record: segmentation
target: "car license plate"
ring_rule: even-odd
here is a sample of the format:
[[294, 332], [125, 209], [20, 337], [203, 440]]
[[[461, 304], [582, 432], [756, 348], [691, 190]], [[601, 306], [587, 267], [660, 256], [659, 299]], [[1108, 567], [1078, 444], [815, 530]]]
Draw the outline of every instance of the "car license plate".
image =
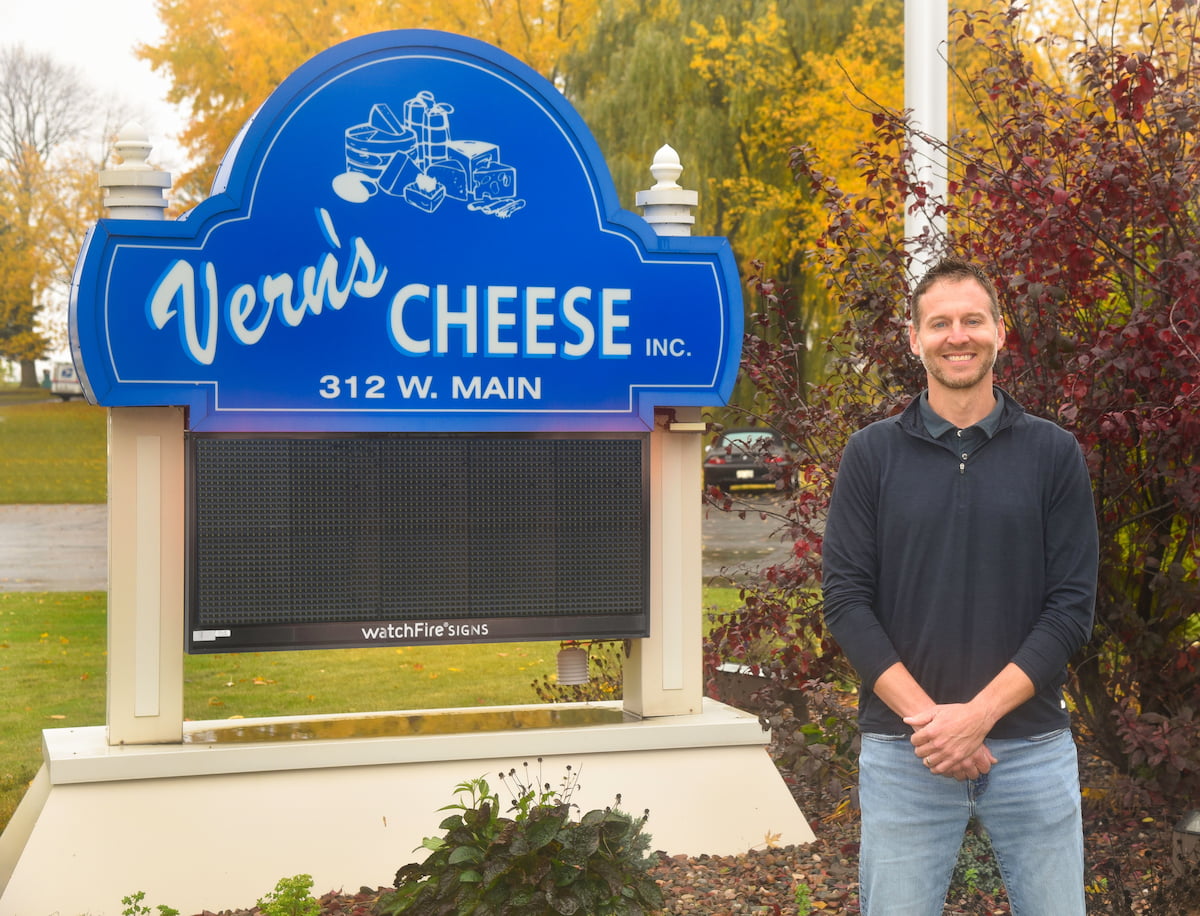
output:
[[736, 473], [736, 478], [740, 480], [745, 479], [753, 479], [755, 473], [753, 469], [739, 469]]

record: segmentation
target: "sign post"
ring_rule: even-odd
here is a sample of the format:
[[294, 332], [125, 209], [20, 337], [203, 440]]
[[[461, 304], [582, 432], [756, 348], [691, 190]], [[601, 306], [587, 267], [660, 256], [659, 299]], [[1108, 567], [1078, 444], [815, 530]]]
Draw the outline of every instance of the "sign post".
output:
[[[109, 745], [179, 743], [183, 735], [183, 657], [179, 649], [183, 636], [184, 560], [184, 453], [185, 411], [179, 407], [112, 406], [108, 412], [108, 567], [106, 724]], [[152, 168], [147, 161], [152, 148], [141, 126], [132, 123], [121, 132], [113, 149], [122, 162], [98, 176], [109, 218], [162, 222], [167, 204], [163, 193], [170, 184], [170, 174]]]

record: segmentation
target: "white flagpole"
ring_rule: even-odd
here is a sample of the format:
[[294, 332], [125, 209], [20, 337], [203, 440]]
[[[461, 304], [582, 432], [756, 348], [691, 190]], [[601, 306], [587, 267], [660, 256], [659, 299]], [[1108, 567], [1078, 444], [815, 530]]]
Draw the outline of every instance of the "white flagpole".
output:
[[[948, 45], [948, 0], [905, 0], [905, 108], [910, 110], [913, 128], [932, 139], [944, 141], [948, 134]], [[937, 200], [945, 199], [947, 182], [947, 156], [924, 137], [914, 133], [911, 138], [914, 151], [914, 176], [926, 186], [930, 198]], [[936, 236], [941, 237], [945, 222], [925, 211], [910, 212], [906, 206], [905, 235], [914, 240], [927, 228]], [[935, 237], [929, 245], [910, 241], [913, 274], [919, 277], [942, 253]]]

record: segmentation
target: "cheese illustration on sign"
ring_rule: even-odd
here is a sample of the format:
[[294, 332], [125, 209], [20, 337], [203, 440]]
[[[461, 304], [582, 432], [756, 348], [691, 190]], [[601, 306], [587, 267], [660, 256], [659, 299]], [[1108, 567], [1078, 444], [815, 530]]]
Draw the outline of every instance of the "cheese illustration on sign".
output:
[[177, 221], [100, 220], [90, 233], [76, 265], [70, 308], [71, 345], [87, 395], [107, 406], [182, 405], [196, 431], [642, 430], [652, 426], [654, 407], [724, 404], [731, 393], [740, 357], [742, 306], [736, 267], [727, 239], [658, 237], [640, 217], [620, 207], [606, 166], [587, 127], [556, 88], [516, 59], [480, 41], [439, 32], [401, 30], [356, 38], [321, 53], [291, 75], [248, 122], [222, 162], [210, 196]]
[[368, 121], [346, 129], [346, 170], [333, 180], [333, 189], [344, 201], [362, 203], [378, 192], [398, 197], [417, 209], [433, 213], [448, 199], [465, 204], [469, 210], [505, 219], [524, 207], [526, 202], [516, 196], [517, 174], [514, 168], [501, 162], [498, 145], [481, 140], [451, 140], [450, 117], [454, 110], [450, 104], [437, 101], [430, 90], [422, 90], [405, 102], [401, 119], [386, 102], [373, 104]]

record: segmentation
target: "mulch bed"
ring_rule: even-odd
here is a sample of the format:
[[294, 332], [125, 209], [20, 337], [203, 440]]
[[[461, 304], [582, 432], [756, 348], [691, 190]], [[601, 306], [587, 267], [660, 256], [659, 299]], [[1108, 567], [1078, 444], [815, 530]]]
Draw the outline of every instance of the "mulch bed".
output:
[[[667, 905], [664, 913], [697, 916], [837, 914], [858, 914], [857, 887], [858, 824], [854, 813], [814, 787], [793, 781], [792, 792], [813, 825], [817, 841], [801, 846], [753, 849], [735, 856], [661, 854], [653, 873], [662, 888]], [[1081, 772], [1085, 795], [1085, 837], [1089, 885], [1088, 908], [1089, 916], [1200, 916], [1200, 876], [1194, 873], [1186, 878], [1176, 877], [1171, 866], [1172, 827], [1197, 800], [1181, 799], [1171, 806], [1130, 808], [1122, 805], [1120, 783], [1109, 765], [1088, 750], [1086, 738], [1081, 746]], [[374, 905], [387, 888], [363, 888], [356, 892], [332, 892], [321, 898], [322, 916], [371, 916]], [[997, 916], [1010, 913], [1002, 891], [995, 897], [979, 891], [951, 895], [943, 916]], [[226, 911], [218, 916], [260, 916], [257, 909]], [[808, 911], [797, 904], [797, 887], [807, 887]]]

